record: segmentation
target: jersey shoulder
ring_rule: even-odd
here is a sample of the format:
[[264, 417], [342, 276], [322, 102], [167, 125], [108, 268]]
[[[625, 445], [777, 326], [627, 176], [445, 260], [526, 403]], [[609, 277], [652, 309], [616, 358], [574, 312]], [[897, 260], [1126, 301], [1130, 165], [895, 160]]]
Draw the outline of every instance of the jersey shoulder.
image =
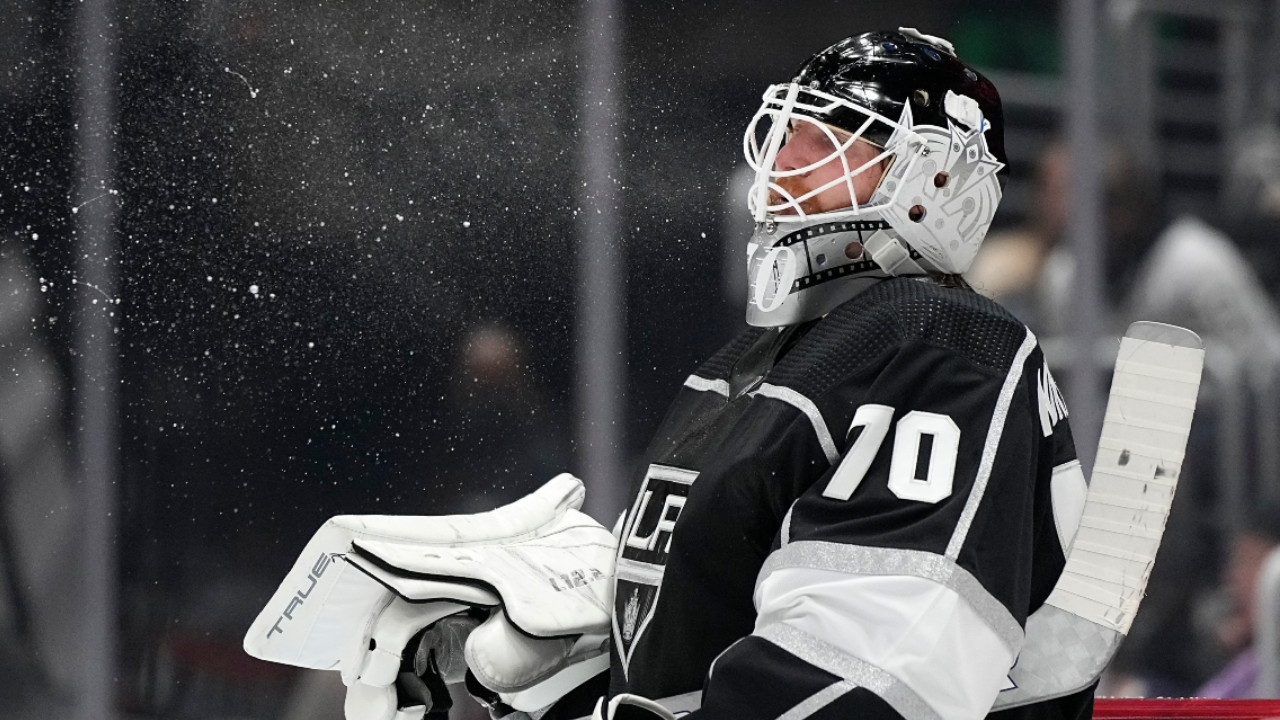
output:
[[695, 376], [708, 380], [728, 380], [737, 361], [742, 355], [764, 332], [764, 328], [754, 327], [747, 327], [741, 331], [731, 340], [719, 349], [694, 372]]
[[847, 302], [825, 317], [795, 349], [787, 362], [778, 366], [770, 381], [818, 393], [839, 383], [841, 379], [866, 366], [885, 362], [911, 345], [919, 342], [939, 348], [975, 366], [1004, 375], [1027, 337], [1027, 327], [997, 303], [969, 289], [947, 287], [913, 278], [895, 278], [882, 282]]

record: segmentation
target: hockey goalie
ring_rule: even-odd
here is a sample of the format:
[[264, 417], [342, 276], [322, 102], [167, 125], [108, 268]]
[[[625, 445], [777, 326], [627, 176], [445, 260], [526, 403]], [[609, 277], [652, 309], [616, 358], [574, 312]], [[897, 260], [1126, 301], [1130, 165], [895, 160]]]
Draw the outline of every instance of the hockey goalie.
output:
[[1130, 626], [1164, 528], [1195, 403], [1201, 355], [1197, 337], [1175, 327], [1138, 323], [1121, 342], [1109, 409], [1090, 484], [1076, 457], [1065, 405], [1033, 332], [962, 280], [1001, 200], [1005, 161], [1001, 104], [996, 89], [939, 38], [906, 29], [853, 36], [812, 56], [790, 80], [768, 88], [743, 140], [755, 180], [746, 204], [757, 225], [749, 246], [749, 327], [687, 378], [631, 480], [634, 500], [611, 532], [580, 512], [584, 483], [564, 474], [516, 504], [469, 517], [334, 517], [316, 534], [247, 634], [245, 648], [260, 659], [341, 672], [349, 720], [413, 720], [448, 716], [446, 684], [461, 682], [498, 717], [538, 720], [567, 718], [834, 719], [1089, 718], [1097, 678]]

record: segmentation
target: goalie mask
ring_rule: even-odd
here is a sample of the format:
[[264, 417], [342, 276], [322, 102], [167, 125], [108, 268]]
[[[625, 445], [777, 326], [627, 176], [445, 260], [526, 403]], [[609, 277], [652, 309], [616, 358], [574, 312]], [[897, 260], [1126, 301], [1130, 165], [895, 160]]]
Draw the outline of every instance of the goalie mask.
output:
[[820, 317], [876, 281], [892, 275], [960, 274], [968, 269], [988, 229], [1002, 193], [998, 174], [1005, 164], [1001, 103], [993, 84], [958, 59], [947, 41], [905, 28], [898, 32], [873, 32], [845, 39], [809, 59], [791, 82], [770, 87], [744, 135], [744, 153], [755, 174], [747, 205], [757, 224], [749, 246], [748, 323], [759, 326], [787, 325]]

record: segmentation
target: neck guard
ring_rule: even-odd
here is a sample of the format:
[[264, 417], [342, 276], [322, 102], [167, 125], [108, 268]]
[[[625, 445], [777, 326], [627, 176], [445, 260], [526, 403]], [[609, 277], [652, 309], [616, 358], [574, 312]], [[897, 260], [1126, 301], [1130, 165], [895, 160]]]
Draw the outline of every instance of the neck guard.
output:
[[[771, 221], [758, 223], [749, 245], [747, 323], [760, 327], [786, 326], [820, 318], [878, 281], [894, 276], [926, 275], [928, 263], [900, 240], [887, 222], [868, 212], [867, 219], [778, 223]], [[847, 256], [846, 249], [852, 243], [859, 243], [864, 250], [855, 261]]]

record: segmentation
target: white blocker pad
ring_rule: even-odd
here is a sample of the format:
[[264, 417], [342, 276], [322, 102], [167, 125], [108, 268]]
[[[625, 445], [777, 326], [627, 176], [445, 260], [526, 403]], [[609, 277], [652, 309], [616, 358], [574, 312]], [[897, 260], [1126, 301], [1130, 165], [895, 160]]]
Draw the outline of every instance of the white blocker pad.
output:
[[[280, 586], [251, 625], [244, 639], [246, 653], [260, 659], [312, 669], [336, 670], [363, 636], [367, 640], [374, 621], [391, 603], [395, 595], [344, 560], [353, 539], [362, 532], [350, 516], [332, 518], [313, 536]], [[466, 585], [441, 596], [467, 603], [497, 605], [497, 597]]]
[[[363, 668], [363, 660], [353, 666], [352, 648], [372, 635], [375, 621], [392, 603], [395, 593], [346, 560], [354, 542], [371, 541], [384, 546], [426, 546], [510, 541], [538, 537], [540, 529], [580, 507], [585, 494], [581, 481], [565, 473], [553, 479], [536, 492], [512, 504], [490, 512], [464, 516], [338, 516], [328, 520], [310, 540], [285, 579], [248, 630], [243, 644], [247, 653], [260, 659], [314, 669], [338, 669], [345, 658], [358, 674]], [[453, 583], [446, 577], [417, 580], [412, 601], [445, 600], [472, 606], [497, 606], [501, 601], [497, 594], [475, 583]], [[406, 627], [389, 621], [386, 627]]]
[[1065, 569], [1046, 603], [1028, 618], [1024, 647], [992, 710], [1001, 710], [1070, 694], [1088, 687], [1100, 676], [1129, 630], [1143, 596], [1170, 511], [1183, 459], [1199, 388], [1204, 352], [1199, 337], [1184, 328], [1140, 321], [1131, 325], [1121, 343], [1092, 475], [1079, 526], [1067, 555]]
[[496, 613], [468, 636], [465, 648], [466, 664], [481, 684], [497, 693], [502, 702], [517, 710], [533, 712], [548, 706], [577, 686], [609, 668], [609, 637], [607, 633], [593, 633], [576, 636], [551, 638], [534, 638], [514, 628], [503, 613]]
[[[609, 626], [615, 541], [611, 532], [577, 509], [584, 495], [566, 493], [568, 483], [580, 491], [582, 482], [568, 475], [560, 475], [526, 500], [560, 497], [565, 501], [553, 506], [543, 503], [527, 508], [543, 514], [527, 513], [517, 518], [493, 514], [526, 510], [522, 501], [494, 512], [474, 516], [434, 518], [432, 530], [449, 541], [431, 544], [357, 538], [347, 561], [410, 602], [441, 599], [439, 584], [443, 582], [452, 587], [467, 585], [499, 597], [508, 621], [524, 634], [544, 638], [607, 632]], [[505, 522], [509, 534], [500, 534], [492, 524], [475, 522], [491, 515]], [[478, 538], [477, 528], [488, 530]]]

